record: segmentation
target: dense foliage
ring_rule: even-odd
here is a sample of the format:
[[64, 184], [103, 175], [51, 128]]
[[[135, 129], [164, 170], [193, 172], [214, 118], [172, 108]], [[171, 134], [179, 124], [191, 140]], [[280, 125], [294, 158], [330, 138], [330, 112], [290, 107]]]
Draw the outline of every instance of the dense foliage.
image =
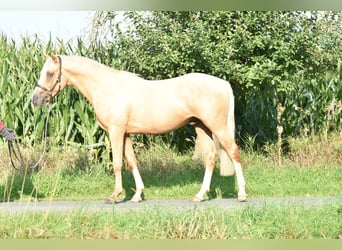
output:
[[106, 45], [114, 49], [126, 69], [137, 73], [148, 79], [162, 79], [176, 76], [191, 72], [203, 72], [228, 80], [232, 84], [236, 97], [236, 116], [238, 132], [255, 136], [260, 143], [277, 138], [277, 125], [283, 126], [285, 135], [308, 135], [341, 128], [341, 88], [337, 88], [341, 83], [341, 62], [342, 48], [340, 28], [342, 24], [342, 13], [304, 12], [235, 12], [129, 12], [124, 14], [124, 19], [112, 12], [106, 13], [100, 12], [97, 16], [100, 40], [107, 38]]
[[[176, 76], [191, 72], [203, 72], [228, 80], [232, 84], [236, 98], [236, 121], [239, 138], [254, 138], [259, 144], [272, 141], [279, 137], [279, 126], [284, 128], [283, 136], [292, 136], [318, 134], [332, 130], [341, 130], [342, 87], [342, 50], [341, 39], [342, 13], [322, 12], [136, 12], [117, 13], [113, 12], [98, 12], [94, 19], [94, 25], [87, 37], [66, 43], [62, 41], [44, 43], [37, 37], [23, 37], [21, 43], [17, 43], [2, 35], [0, 39], [0, 101], [1, 117], [9, 127], [14, 127], [21, 140], [30, 144], [41, 143], [47, 110], [33, 108], [29, 101], [43, 63], [42, 52], [81, 55], [92, 58], [111, 67], [134, 72], [148, 79], [162, 79]], [[97, 125], [92, 108], [76, 90], [69, 88], [58, 95], [51, 109], [48, 135], [52, 144], [77, 143], [88, 145], [109, 144], [106, 135]], [[192, 129], [186, 128], [161, 138], [166, 141], [176, 143], [179, 149], [186, 149], [185, 139], [194, 137]], [[153, 137], [143, 136], [135, 136], [135, 142], [147, 143]]]

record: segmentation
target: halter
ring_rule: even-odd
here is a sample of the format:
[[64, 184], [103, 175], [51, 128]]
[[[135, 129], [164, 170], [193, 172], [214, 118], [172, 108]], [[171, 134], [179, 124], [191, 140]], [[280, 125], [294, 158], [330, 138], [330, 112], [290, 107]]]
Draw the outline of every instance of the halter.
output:
[[37, 87], [38, 87], [47, 92], [52, 99], [53, 95], [52, 97], [52, 91], [54, 90], [57, 85], [57, 83], [59, 87], [57, 93], [60, 91], [61, 87], [59, 83], [61, 82], [62, 68], [62, 61], [60, 56], [57, 56], [57, 57], [59, 61], [59, 72], [58, 76], [54, 85], [49, 89], [37, 83], [36, 86]]

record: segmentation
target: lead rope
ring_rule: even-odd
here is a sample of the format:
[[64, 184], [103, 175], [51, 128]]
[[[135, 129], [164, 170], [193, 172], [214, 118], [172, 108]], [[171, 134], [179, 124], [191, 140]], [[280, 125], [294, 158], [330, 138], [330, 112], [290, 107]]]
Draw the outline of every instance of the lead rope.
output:
[[[14, 163], [12, 155], [14, 155], [16, 159], [20, 161], [20, 167], [22, 167], [25, 163], [22, 156], [18, 143], [18, 140], [16, 139], [15, 138], [14, 143], [17, 149], [18, 154], [17, 154], [13, 144], [13, 141], [8, 141], [8, 147], [10, 159], [11, 163], [13, 168], [17, 170], [20, 170], [20, 168], [17, 168]], [[19, 154], [19, 158], [18, 156]]]
[[[14, 141], [16, 148], [14, 146], [12, 141], [8, 141], [8, 146], [10, 159], [12, 166], [15, 170], [19, 170], [23, 168], [26, 165], [24, 160], [22, 156], [18, 141], [16, 138]], [[49, 115], [50, 115], [51, 106], [49, 103], [48, 108], [48, 112], [46, 117], [45, 124], [43, 139], [44, 140], [42, 152], [39, 159], [34, 165], [29, 167], [30, 169], [34, 169], [38, 167], [42, 160], [45, 155], [46, 151], [47, 140], [48, 124]], [[13, 160], [13, 155], [19, 162], [20, 160], [20, 167], [16, 167]]]
[[43, 140], [44, 140], [42, 152], [38, 161], [32, 166], [29, 168], [33, 169], [37, 168], [39, 164], [40, 164], [42, 160], [45, 155], [46, 151], [47, 140], [48, 124], [49, 117], [51, 108], [51, 104], [48, 104], [48, 112], [46, 118], [44, 131]]

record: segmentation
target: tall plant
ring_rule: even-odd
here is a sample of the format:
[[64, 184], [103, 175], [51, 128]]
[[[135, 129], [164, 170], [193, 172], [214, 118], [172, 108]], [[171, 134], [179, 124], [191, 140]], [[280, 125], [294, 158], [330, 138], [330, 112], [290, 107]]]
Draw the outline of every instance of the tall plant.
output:
[[[21, 42], [16, 44], [14, 40], [8, 40], [6, 36], [2, 35], [0, 39], [0, 106], [2, 117], [8, 126], [14, 128], [19, 137], [26, 143], [32, 145], [36, 143], [40, 144], [43, 137], [48, 108], [34, 108], [31, 104], [31, 97], [34, 87], [38, 80], [39, 74], [43, 64], [43, 52], [52, 52], [60, 54], [80, 54], [84, 50], [88, 52], [88, 47], [80, 39], [74, 48], [70, 43], [64, 43], [61, 41], [54, 43], [50, 40], [46, 45], [36, 37], [24, 37]], [[48, 128], [47, 135], [51, 144], [56, 145], [73, 142], [88, 145], [96, 144], [99, 140], [104, 142], [105, 133], [98, 128], [92, 108], [87, 102], [85, 98], [78, 93], [75, 89], [69, 88], [61, 92], [54, 100], [48, 122]]]

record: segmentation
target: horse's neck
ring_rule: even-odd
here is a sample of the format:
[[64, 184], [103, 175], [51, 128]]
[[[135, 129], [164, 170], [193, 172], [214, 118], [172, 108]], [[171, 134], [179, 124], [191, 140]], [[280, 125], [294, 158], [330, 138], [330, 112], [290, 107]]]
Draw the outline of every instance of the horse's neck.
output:
[[75, 58], [71, 57], [67, 59], [69, 60], [65, 60], [65, 68], [69, 76], [69, 82], [68, 84], [74, 87], [80, 91], [88, 100], [93, 105], [93, 96], [96, 91], [101, 83], [101, 81], [97, 79], [97, 75], [102, 75], [100, 74], [94, 74], [97, 70], [98, 65], [96, 63], [92, 63], [91, 61], [80, 58]]

